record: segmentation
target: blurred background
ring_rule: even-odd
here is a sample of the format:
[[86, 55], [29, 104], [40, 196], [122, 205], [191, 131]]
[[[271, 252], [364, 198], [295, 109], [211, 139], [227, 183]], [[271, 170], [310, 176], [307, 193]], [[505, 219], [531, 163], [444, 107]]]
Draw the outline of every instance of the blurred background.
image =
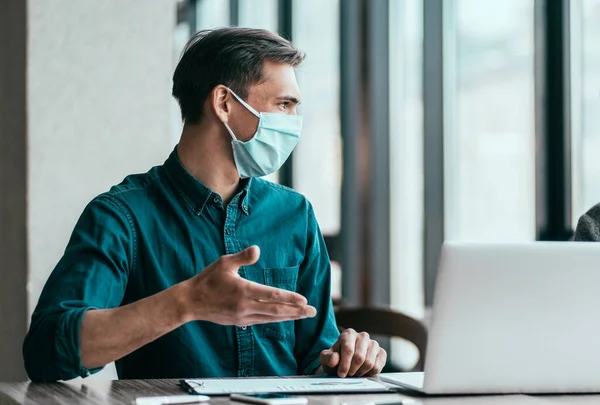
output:
[[[500, 241], [569, 240], [578, 218], [600, 198], [600, 0], [160, 0], [151, 2], [142, 0], [0, 0], [0, 380], [26, 379], [20, 353], [29, 318], [48, 275], [60, 257], [76, 221], [88, 201], [131, 173], [143, 172], [167, 159], [182, 130], [178, 106], [171, 96], [171, 76], [186, 41], [198, 30], [231, 25], [269, 29], [283, 35], [308, 54], [297, 73], [303, 100], [300, 113], [305, 117], [303, 137], [289, 162], [269, 180], [289, 186], [306, 195], [313, 204], [332, 259], [333, 299], [352, 305], [389, 307], [425, 322], [432, 299], [440, 244], [445, 240]], [[415, 361], [415, 351], [400, 342], [391, 341], [392, 361], [401, 366]], [[108, 368], [94, 378], [115, 378], [114, 369]]]

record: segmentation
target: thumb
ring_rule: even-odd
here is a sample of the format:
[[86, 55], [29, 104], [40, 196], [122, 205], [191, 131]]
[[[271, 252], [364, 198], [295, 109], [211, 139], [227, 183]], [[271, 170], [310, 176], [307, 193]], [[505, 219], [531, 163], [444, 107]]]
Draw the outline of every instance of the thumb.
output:
[[260, 250], [258, 246], [254, 245], [247, 248], [235, 254], [225, 256], [228, 265], [235, 267], [236, 271], [240, 267], [253, 264], [257, 262], [260, 256]]
[[334, 351], [331, 349], [326, 349], [328, 350], [323, 350], [320, 355], [320, 361], [322, 366], [326, 369], [332, 369], [336, 367], [339, 363], [340, 357], [338, 352]]

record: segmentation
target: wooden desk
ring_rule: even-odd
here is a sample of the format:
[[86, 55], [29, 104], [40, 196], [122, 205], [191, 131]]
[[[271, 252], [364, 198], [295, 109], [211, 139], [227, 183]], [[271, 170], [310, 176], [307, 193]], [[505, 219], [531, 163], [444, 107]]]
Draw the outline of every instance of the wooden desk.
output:
[[[137, 397], [168, 395], [185, 395], [184, 391], [178, 386], [178, 380], [120, 380], [110, 381], [92, 380], [88, 381], [79, 380], [65, 383], [38, 384], [30, 383], [0, 383], [0, 405], [18, 405], [22, 404], [33, 405], [62, 405], [66, 404], [89, 405], [111, 404], [118, 405], [131, 405], [133, 400]], [[361, 403], [372, 399], [372, 395], [361, 395], [359, 396], [310, 396], [310, 404], [329, 405], [340, 405], [344, 402]], [[229, 397], [212, 397], [210, 404], [230, 404]], [[397, 394], [382, 394], [380, 398], [403, 398]]]
[[[64, 383], [39, 384], [27, 383], [0, 383], [0, 405], [65, 405], [69, 404], [84, 405], [131, 405], [135, 397], [167, 395], [182, 395], [183, 391], [179, 388], [177, 380], [127, 380], [107, 381], [91, 380], [87, 381], [80, 380]], [[340, 405], [344, 403], [360, 405], [368, 401], [399, 398], [409, 405], [549, 405], [563, 403], [585, 404], [600, 403], [600, 396], [547, 396], [537, 397], [522, 395], [436, 398], [413, 398], [399, 394], [349, 395], [308, 396], [310, 405]], [[227, 397], [214, 397], [209, 404], [227, 404], [231, 403]]]

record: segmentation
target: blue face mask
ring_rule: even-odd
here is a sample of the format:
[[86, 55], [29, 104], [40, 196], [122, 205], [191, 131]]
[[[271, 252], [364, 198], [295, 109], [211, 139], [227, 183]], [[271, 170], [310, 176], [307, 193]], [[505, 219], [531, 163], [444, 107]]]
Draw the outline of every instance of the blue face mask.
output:
[[252, 139], [246, 142], [239, 141], [229, 126], [224, 123], [232, 138], [232, 145], [235, 164], [241, 178], [260, 177], [270, 174], [278, 170], [285, 162], [299, 141], [302, 129], [302, 117], [294, 115], [258, 112], [249, 105], [230, 89], [232, 95], [246, 108], [253, 114], [259, 118], [258, 128]]

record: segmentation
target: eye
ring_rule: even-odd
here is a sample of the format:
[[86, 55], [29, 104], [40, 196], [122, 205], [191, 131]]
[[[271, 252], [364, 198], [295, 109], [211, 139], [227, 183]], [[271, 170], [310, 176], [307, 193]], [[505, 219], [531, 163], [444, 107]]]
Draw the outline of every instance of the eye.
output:
[[288, 101], [283, 101], [278, 104], [278, 106], [284, 109], [287, 109], [289, 106], [290, 102]]

